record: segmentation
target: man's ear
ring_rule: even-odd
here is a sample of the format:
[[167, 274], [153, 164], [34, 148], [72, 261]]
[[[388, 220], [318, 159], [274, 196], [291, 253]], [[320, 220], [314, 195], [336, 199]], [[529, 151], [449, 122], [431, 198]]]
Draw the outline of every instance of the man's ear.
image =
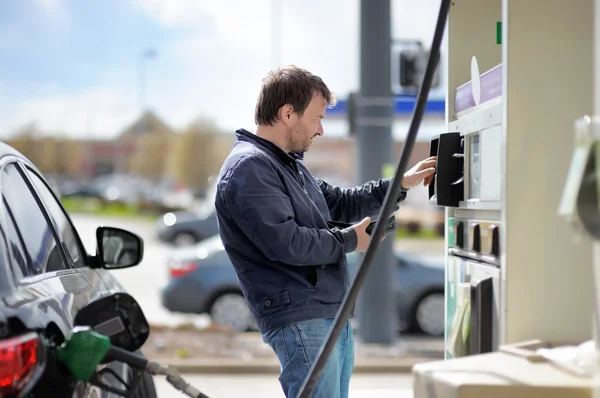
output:
[[291, 122], [293, 117], [294, 111], [293, 106], [290, 104], [286, 104], [280, 108], [279, 115], [280, 120], [287, 124], [287, 123]]

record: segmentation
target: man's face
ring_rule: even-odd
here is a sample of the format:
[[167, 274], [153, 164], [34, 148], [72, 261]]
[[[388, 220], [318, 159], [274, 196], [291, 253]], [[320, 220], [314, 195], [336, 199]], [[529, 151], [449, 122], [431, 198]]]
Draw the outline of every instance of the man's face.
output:
[[309, 150], [315, 137], [323, 135], [322, 119], [324, 118], [327, 104], [324, 98], [319, 95], [314, 95], [302, 116], [295, 114], [295, 121], [288, 130], [288, 147], [291, 152], [305, 152]]

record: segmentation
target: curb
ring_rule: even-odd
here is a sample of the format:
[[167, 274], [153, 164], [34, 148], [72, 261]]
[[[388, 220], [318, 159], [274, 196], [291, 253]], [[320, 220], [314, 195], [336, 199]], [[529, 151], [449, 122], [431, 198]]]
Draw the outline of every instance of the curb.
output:
[[[249, 363], [239, 359], [212, 358], [208, 359], [152, 358], [148, 359], [162, 363], [167, 363], [176, 367], [180, 373], [187, 374], [193, 373], [198, 374], [280, 374], [280, 364], [275, 360], [265, 359], [255, 360]], [[353, 374], [360, 373], [364, 374], [375, 373], [411, 373], [414, 365], [421, 363], [441, 360], [441, 358], [421, 357], [408, 357], [404, 358], [363, 360], [356, 361]]]

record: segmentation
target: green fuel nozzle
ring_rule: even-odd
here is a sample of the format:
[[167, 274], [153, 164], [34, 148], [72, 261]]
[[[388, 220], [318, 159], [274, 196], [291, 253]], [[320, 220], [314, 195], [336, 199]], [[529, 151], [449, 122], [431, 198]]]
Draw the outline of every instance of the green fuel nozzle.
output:
[[64, 341], [57, 349], [56, 354], [59, 361], [65, 364], [74, 378], [80, 381], [90, 381], [96, 371], [97, 366], [99, 365], [111, 348], [111, 342], [109, 337], [100, 334], [94, 331], [88, 326], [75, 326]]
[[[132, 397], [139, 380], [145, 371], [153, 375], [159, 375], [166, 376], [168, 382], [175, 388], [189, 397], [198, 398], [209, 398], [183, 379], [176, 368], [172, 366], [149, 361], [141, 355], [133, 353], [118, 347], [111, 346], [110, 338], [96, 332], [88, 326], [75, 326], [64, 341], [56, 350], [57, 360], [66, 366], [74, 379], [91, 383], [105, 390], [124, 397]], [[134, 369], [134, 382], [125, 390], [120, 390], [113, 386], [109, 386], [97, 377], [98, 373], [97, 367], [102, 361], [107, 359], [126, 363]]]

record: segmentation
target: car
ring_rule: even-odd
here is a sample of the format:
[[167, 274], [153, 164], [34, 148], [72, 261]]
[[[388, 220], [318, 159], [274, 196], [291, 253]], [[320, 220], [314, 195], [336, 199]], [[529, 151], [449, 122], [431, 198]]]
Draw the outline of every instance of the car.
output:
[[[185, 210], [168, 212], [160, 216], [156, 222], [156, 226], [157, 236], [160, 241], [171, 244], [177, 247], [182, 247], [191, 246], [218, 233], [218, 227], [217, 218], [213, 208], [207, 211]], [[417, 234], [423, 228], [433, 229], [438, 236], [444, 236], [444, 213], [438, 209], [422, 209], [417, 207], [405, 206], [401, 206], [399, 210], [394, 213], [396, 220], [396, 228], [406, 227], [410, 234]]]
[[[191, 247], [174, 249], [168, 260], [169, 281], [161, 291], [161, 303], [167, 309], [173, 312], [197, 314], [209, 314], [213, 322], [231, 327], [237, 331], [256, 330], [256, 324], [243, 297], [234, 268], [225, 251], [219, 234]], [[443, 259], [427, 259], [408, 255], [399, 251], [395, 251], [396, 268], [395, 277], [395, 295], [398, 312], [399, 331], [417, 330], [433, 336], [441, 336], [444, 332], [444, 272]], [[350, 276], [355, 277], [360, 261], [360, 253], [351, 253], [347, 256]]]
[[192, 210], [180, 210], [182, 211], [167, 212], [157, 219], [156, 224], [157, 237], [160, 241], [171, 244], [177, 247], [182, 247], [191, 246], [217, 233], [218, 227], [216, 215], [213, 211], [202, 214]]
[[[0, 396], [57, 397], [106, 397], [107, 393], [88, 382], [77, 382], [57, 362], [57, 357], [46, 353], [43, 347], [61, 344], [75, 325], [75, 316], [80, 309], [102, 297], [117, 293], [126, 293], [110, 271], [137, 265], [143, 257], [143, 241], [137, 235], [122, 229], [99, 226], [96, 232], [97, 253], [87, 254], [81, 239], [68, 214], [42, 174], [29, 160], [11, 146], [0, 142], [0, 191], [2, 195], [0, 206]], [[157, 397], [152, 376], [146, 372], [134, 393], [136, 397]], [[132, 381], [133, 369], [121, 362], [113, 361], [100, 366], [112, 371], [126, 382]], [[105, 381], [113, 387], [123, 389], [123, 385], [114, 377], [106, 377]]]

